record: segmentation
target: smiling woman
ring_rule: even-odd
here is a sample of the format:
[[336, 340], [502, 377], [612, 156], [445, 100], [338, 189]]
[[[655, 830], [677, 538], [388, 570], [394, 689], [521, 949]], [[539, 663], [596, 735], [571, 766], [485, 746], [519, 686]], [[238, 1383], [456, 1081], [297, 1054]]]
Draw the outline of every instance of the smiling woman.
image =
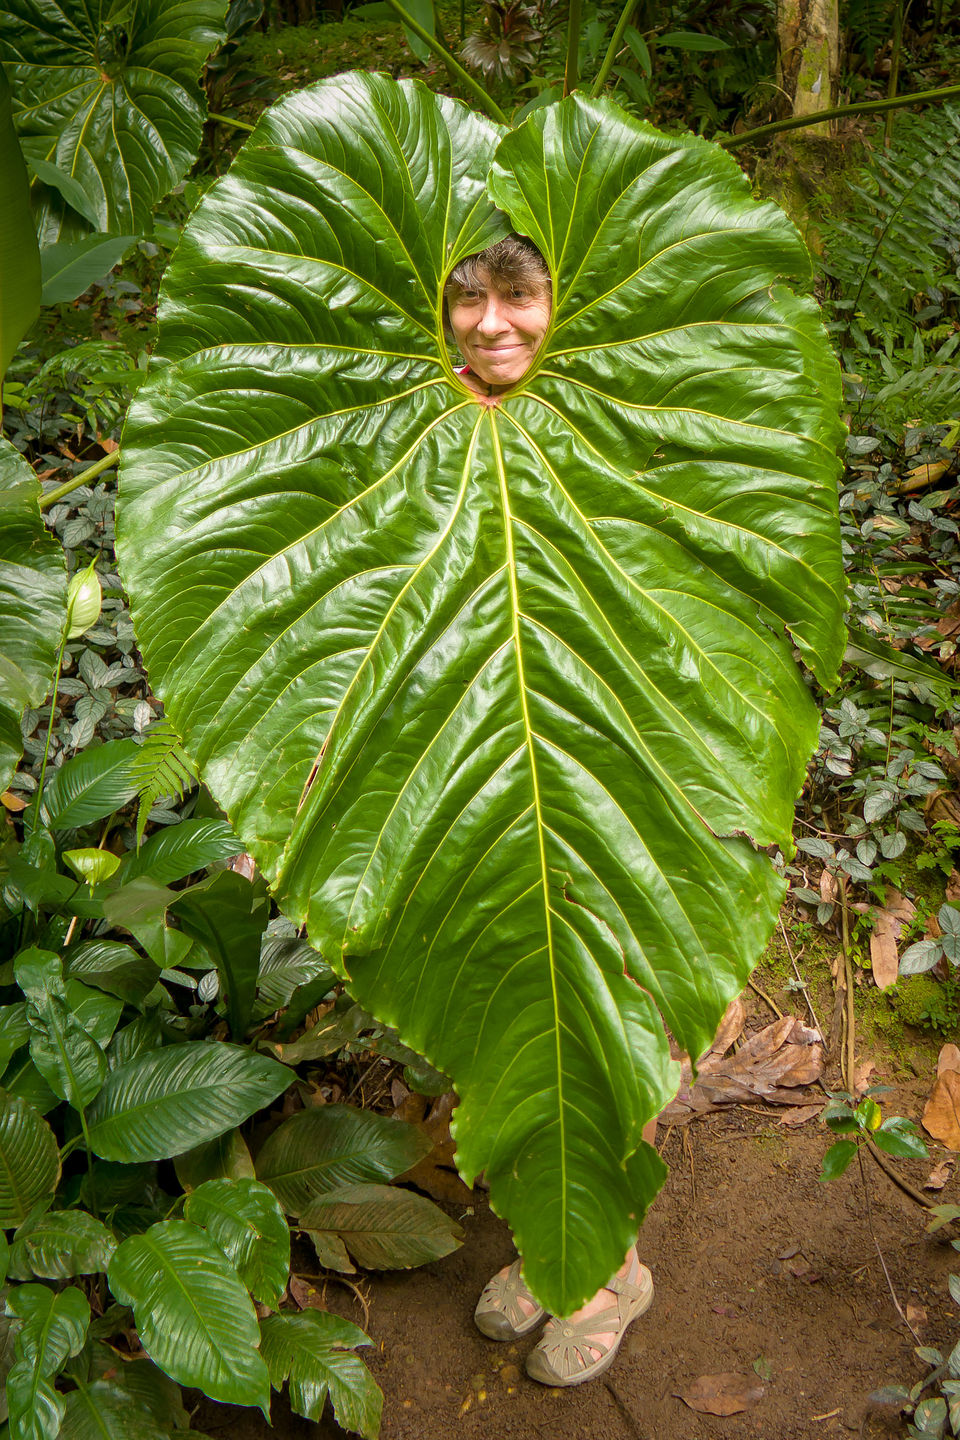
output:
[[545, 338], [552, 312], [552, 287], [548, 268], [539, 250], [527, 238], [514, 234], [456, 265], [447, 282], [443, 296], [452, 334], [467, 366], [461, 373], [468, 386], [487, 397], [495, 396], [515, 385], [527, 373]]

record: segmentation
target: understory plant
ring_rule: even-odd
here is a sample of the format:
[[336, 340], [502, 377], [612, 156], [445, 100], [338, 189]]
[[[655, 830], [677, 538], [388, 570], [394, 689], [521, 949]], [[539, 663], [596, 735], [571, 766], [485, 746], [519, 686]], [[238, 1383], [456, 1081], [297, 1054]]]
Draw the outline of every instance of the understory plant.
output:
[[[447, 1254], [461, 1242], [460, 1228], [423, 1194], [389, 1184], [430, 1152], [433, 1144], [417, 1126], [342, 1104], [318, 1104], [311, 1063], [355, 1040], [357, 1048], [417, 1063], [366, 1015], [336, 999], [335, 977], [313, 948], [271, 917], [265, 887], [223, 866], [238, 844], [222, 818], [192, 818], [159, 829], [140, 845], [132, 802], [169, 776], [170, 746], [153, 747], [113, 740], [66, 760], [39, 790], [21, 843], [9, 834], [0, 852], [0, 936], [7, 1001], [0, 1006], [0, 1228], [11, 1234], [0, 1248], [7, 1284], [0, 1351], [11, 1440], [129, 1436], [132, 1423], [160, 1440], [188, 1424], [179, 1386], [199, 1389], [213, 1400], [270, 1408], [270, 1393], [288, 1383], [293, 1410], [319, 1421], [327, 1395], [342, 1427], [373, 1438], [378, 1430], [382, 1396], [354, 1349], [369, 1342], [358, 1326], [289, 1297], [291, 1227], [328, 1270], [406, 1268]], [[409, 1082], [440, 1080], [407, 1068]], [[285, 1096], [281, 1118], [268, 1113]]]

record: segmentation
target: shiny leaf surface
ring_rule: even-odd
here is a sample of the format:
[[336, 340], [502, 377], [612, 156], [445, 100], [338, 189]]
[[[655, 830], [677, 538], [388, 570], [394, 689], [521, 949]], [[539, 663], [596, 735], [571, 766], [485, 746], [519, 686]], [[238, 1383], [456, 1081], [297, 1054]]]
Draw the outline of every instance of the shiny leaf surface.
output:
[[[758, 846], [788, 845], [793, 804], [819, 725], [790, 643], [826, 684], [840, 661], [842, 580], [836, 512], [839, 377], [814, 306], [779, 283], [810, 275], [798, 232], [773, 205], [758, 205], [731, 157], [693, 137], [666, 137], [607, 103], [573, 98], [538, 110], [510, 134], [414, 84], [355, 74], [322, 83], [275, 106], [192, 218], [166, 278], [157, 364], [133, 407], [124, 437], [120, 553], [140, 644], [172, 723], [291, 917], [350, 979], [351, 994], [456, 1082], [458, 1162], [467, 1179], [485, 1169], [494, 1205], [513, 1225], [532, 1287], [552, 1311], [570, 1311], [612, 1272], [665, 1172], [640, 1131], [676, 1088], [663, 1023], [690, 1054], [705, 1050], [729, 999], [741, 989], [770, 931], [783, 886]], [[442, 331], [441, 285], [453, 264], [513, 228], [533, 236], [553, 273], [553, 323], [525, 380], [490, 407], [455, 373]]]
[[46, 1287], [32, 1284], [17, 1287], [7, 1295], [7, 1310], [23, 1322], [15, 1341], [16, 1362], [7, 1376], [6, 1389], [9, 1411], [10, 1440], [54, 1440], [59, 1433], [64, 1407], [63, 1397], [54, 1389], [52, 1381], [67, 1358], [78, 1353], [84, 1344], [90, 1317], [90, 1304], [80, 1290], [71, 1286], [57, 1294]]
[[266, 1416], [269, 1410], [269, 1381], [266, 1367], [258, 1352], [259, 1329], [252, 1302], [236, 1272], [219, 1247], [197, 1227], [179, 1219], [153, 1224], [145, 1233], [128, 1238], [115, 1252], [108, 1271], [109, 1286], [119, 1302], [132, 1306], [142, 1347], [157, 1365], [180, 1384], [198, 1387], [211, 1398], [227, 1403], [260, 1406]]
[[288, 1213], [299, 1216], [315, 1196], [350, 1184], [394, 1179], [415, 1164], [433, 1147], [423, 1131], [415, 1126], [345, 1105], [327, 1105], [302, 1111], [288, 1118], [269, 1136], [256, 1158], [257, 1178], [270, 1187]]
[[101, 1221], [81, 1210], [50, 1211], [22, 1227], [15, 1236], [11, 1251], [11, 1274], [18, 1279], [27, 1279], [32, 1275], [48, 1279], [60, 1280], [105, 1271], [117, 1244], [116, 1239]]
[[60, 1175], [60, 1162], [56, 1139], [50, 1127], [25, 1099], [9, 1093], [8, 1089], [0, 1089], [0, 1227], [11, 1228], [23, 1222], [36, 1203], [53, 1194]]
[[356, 1326], [335, 1315], [310, 1309], [300, 1313], [269, 1316], [261, 1322], [261, 1351], [270, 1373], [271, 1383], [276, 1390], [289, 1378], [291, 1409], [312, 1421], [320, 1422], [325, 1401], [329, 1393], [337, 1422], [343, 1430], [374, 1440], [378, 1436], [383, 1397], [360, 1357], [351, 1353], [349, 1347], [370, 1344], [368, 1337]]
[[272, 1190], [255, 1180], [222, 1178], [205, 1182], [187, 1197], [184, 1207], [184, 1218], [205, 1229], [227, 1256], [254, 1298], [278, 1311], [288, 1278], [290, 1259], [290, 1234], [284, 1214]]
[[167, 1158], [188, 1150], [232, 1128], [278, 1097], [294, 1077], [287, 1067], [234, 1046], [218, 1042], [187, 1042], [140, 1054], [112, 1071], [87, 1114], [90, 1144], [95, 1154], [105, 1159], [128, 1163]]
[[[0, 45], [14, 93], [14, 119], [28, 160], [51, 163], [82, 187], [98, 231], [130, 235], [148, 230], [154, 204], [176, 185], [196, 158], [205, 106], [198, 83], [203, 62], [221, 37], [226, 0], [138, 0], [137, 5], [117, 7], [112, 0], [8, 0], [0, 14]], [[89, 219], [71, 208], [60, 189], [34, 179], [32, 187], [41, 245], [74, 238], [90, 229]]]

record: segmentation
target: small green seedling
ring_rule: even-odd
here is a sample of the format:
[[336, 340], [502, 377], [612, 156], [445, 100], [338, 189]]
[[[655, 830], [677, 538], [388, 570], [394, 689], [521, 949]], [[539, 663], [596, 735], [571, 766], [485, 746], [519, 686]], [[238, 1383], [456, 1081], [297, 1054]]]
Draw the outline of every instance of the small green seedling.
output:
[[830, 1101], [820, 1116], [834, 1134], [841, 1136], [824, 1154], [819, 1180], [824, 1183], [836, 1179], [846, 1171], [862, 1144], [871, 1141], [883, 1152], [901, 1158], [928, 1158], [928, 1151], [913, 1122], [901, 1116], [883, 1117], [880, 1105], [875, 1097], [890, 1091], [888, 1086], [872, 1086], [858, 1103], [848, 1092], [831, 1092]]

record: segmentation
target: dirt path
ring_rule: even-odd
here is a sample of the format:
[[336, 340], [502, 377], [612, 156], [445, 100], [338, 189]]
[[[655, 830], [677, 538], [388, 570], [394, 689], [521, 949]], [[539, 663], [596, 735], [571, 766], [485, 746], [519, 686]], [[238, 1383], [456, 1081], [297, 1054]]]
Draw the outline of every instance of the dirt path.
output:
[[[385, 1394], [383, 1440], [708, 1440], [796, 1440], [847, 1435], [877, 1437], [901, 1434], [896, 1422], [868, 1405], [869, 1392], [884, 1383], [917, 1379], [924, 1369], [912, 1353], [914, 1341], [898, 1318], [870, 1230], [857, 1165], [828, 1187], [816, 1180], [827, 1140], [816, 1121], [792, 1132], [759, 1113], [740, 1109], [671, 1132], [665, 1151], [672, 1173], [643, 1229], [641, 1252], [653, 1269], [658, 1293], [650, 1313], [633, 1326], [609, 1375], [580, 1389], [547, 1391], [522, 1374], [523, 1355], [535, 1338], [504, 1348], [482, 1338], [472, 1325], [472, 1307], [485, 1280], [512, 1253], [507, 1230], [482, 1201], [464, 1219], [467, 1242], [453, 1257], [416, 1271], [371, 1277], [364, 1283], [370, 1309], [368, 1331], [377, 1343], [369, 1363]], [[926, 1345], [952, 1345], [960, 1330], [947, 1290], [947, 1274], [960, 1270], [960, 1255], [925, 1234], [924, 1217], [871, 1163], [868, 1167], [874, 1226], [897, 1296]], [[695, 1414], [675, 1394], [700, 1376], [729, 1371], [768, 1376], [762, 1397], [746, 1412], [725, 1418]], [[327, 1420], [318, 1430], [275, 1406], [273, 1431], [248, 1412], [206, 1406], [195, 1422], [230, 1440], [326, 1440], [340, 1433]], [[335, 1282], [327, 1286], [328, 1306], [363, 1324], [362, 1310], [351, 1293]], [[917, 1095], [887, 1096], [887, 1113], [917, 1114]], [[930, 1166], [906, 1165], [903, 1173], [920, 1184]], [[960, 1187], [951, 1181], [941, 1199], [958, 1200]]]

